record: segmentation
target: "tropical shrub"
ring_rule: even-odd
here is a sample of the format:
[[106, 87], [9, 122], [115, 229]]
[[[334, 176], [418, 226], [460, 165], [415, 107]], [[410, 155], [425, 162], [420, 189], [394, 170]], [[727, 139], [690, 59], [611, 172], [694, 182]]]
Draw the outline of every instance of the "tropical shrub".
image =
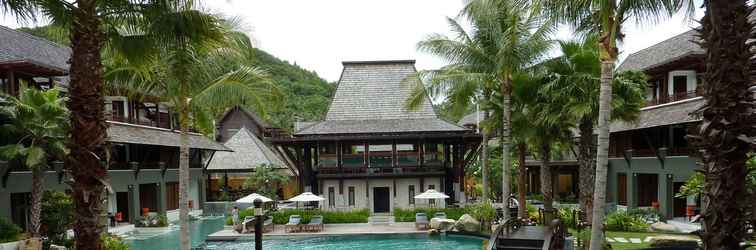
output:
[[635, 217], [639, 218], [648, 223], [653, 223], [661, 221], [665, 221], [664, 217], [659, 210], [652, 208], [634, 208], [636, 209], [631, 209], [627, 211], [628, 214]]
[[289, 177], [280, 172], [281, 167], [274, 164], [260, 164], [255, 167], [255, 171], [250, 173], [244, 184], [244, 187], [250, 189], [254, 189], [256, 193], [270, 198], [275, 200], [278, 199], [277, 193], [280, 188], [288, 183]]
[[72, 197], [64, 192], [54, 191], [47, 191], [43, 193], [41, 208], [41, 216], [40, 221], [42, 226], [41, 231], [42, 235], [48, 237], [50, 243], [58, 245], [63, 245], [70, 244], [70, 241], [66, 241], [66, 231], [72, 227], [74, 220], [74, 207]]
[[7, 221], [4, 217], [0, 217], [0, 243], [11, 242], [16, 241], [20, 239], [23, 230], [11, 222]]
[[575, 219], [576, 213], [576, 209], [572, 208], [560, 208], [559, 210], [558, 208], [559, 218], [561, 218], [564, 225], [568, 227], [568, 228], [577, 229], [576, 218]]
[[101, 238], [101, 239], [103, 243], [103, 250], [129, 250], [129, 246], [125, 243], [122, 240], [122, 239], [115, 235], [103, 234]]
[[[293, 209], [285, 209], [269, 213], [267, 214], [273, 218], [273, 224], [285, 224], [288, 222], [290, 215], [300, 215], [302, 218], [302, 223], [308, 223], [313, 215], [323, 215], [323, 222], [327, 224], [350, 223], [367, 223], [370, 213], [368, 209], [362, 209], [343, 212], [315, 210]], [[254, 216], [254, 209], [245, 209], [239, 211], [239, 219], [243, 221], [246, 216]], [[226, 225], [232, 225], [233, 223], [232, 219], [230, 216], [226, 221]]]
[[[147, 215], [137, 220], [137, 227], [167, 227], [168, 225], [167, 217], [164, 215]], [[192, 219], [190, 215], [190, 221], [195, 220], [197, 219]]]
[[491, 202], [481, 202], [464, 207], [469, 215], [480, 221], [490, 222], [494, 220], [496, 216], [496, 209]]
[[606, 225], [606, 230], [611, 231], [638, 232], [644, 232], [648, 231], [649, 226], [644, 220], [639, 217], [631, 215], [628, 212], [618, 211], [608, 214], [604, 221]]

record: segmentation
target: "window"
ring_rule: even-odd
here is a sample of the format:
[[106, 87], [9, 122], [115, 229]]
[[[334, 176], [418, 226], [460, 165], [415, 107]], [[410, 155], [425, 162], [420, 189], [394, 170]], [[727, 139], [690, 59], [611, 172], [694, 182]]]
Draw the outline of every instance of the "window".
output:
[[355, 204], [355, 187], [351, 186], [349, 187], [348, 188], [348, 205], [350, 206], [354, 206]]
[[[429, 204], [434, 205], [435, 205], [435, 199], [429, 199]], [[434, 189], [435, 191], [435, 185], [430, 185], [429, 184], [428, 189]], [[437, 189], [436, 191], [438, 191]]]
[[330, 187], [329, 186], [328, 191], [329, 207], [333, 208], [334, 206], [335, 208], [335, 196], [334, 187]]
[[409, 203], [410, 205], [414, 205], [415, 203], [415, 198], [414, 200], [415, 192], [415, 186], [413, 185], [409, 185], [408, 189]]

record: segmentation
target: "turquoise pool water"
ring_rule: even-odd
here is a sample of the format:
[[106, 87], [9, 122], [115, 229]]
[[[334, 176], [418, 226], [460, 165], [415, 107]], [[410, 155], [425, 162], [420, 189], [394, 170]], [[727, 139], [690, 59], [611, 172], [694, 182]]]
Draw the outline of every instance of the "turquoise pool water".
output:
[[[436, 236], [404, 234], [405, 235], [381, 235], [359, 236], [340, 236], [318, 237], [302, 237], [271, 239], [267, 239], [263, 241], [263, 249], [270, 250], [298, 250], [302, 249], [307, 250], [344, 250], [348, 249], [361, 250], [377, 249], [386, 250], [392, 249], [405, 250], [424, 250], [428, 249], [441, 250], [464, 250], [468, 249], [473, 250], [482, 249], [483, 245], [483, 240], [475, 237], [459, 236]], [[207, 250], [231, 250], [254, 249], [254, 241], [245, 241], [243, 242], [208, 242], [206, 246]]]
[[[174, 250], [179, 249], [180, 239], [178, 225], [172, 225], [170, 231], [163, 233], [157, 234], [137, 231], [124, 237], [125, 242], [129, 245], [131, 250]], [[191, 222], [190, 225], [190, 233], [193, 247], [203, 246], [207, 235], [214, 233], [223, 229], [225, 219], [222, 217], [205, 217], [200, 220]]]
[[[393, 234], [391, 235], [341, 236], [313, 237], [297, 236], [289, 238], [280, 236], [273, 236], [265, 239], [263, 243], [266, 250], [297, 250], [301, 249], [310, 250], [342, 250], [346, 249], [367, 250], [373, 249], [390, 250], [396, 249], [401, 250], [424, 250], [428, 249], [441, 250], [462, 250], [469, 249], [473, 250], [482, 249], [483, 239], [472, 237], [450, 235], [446, 236], [435, 236], [408, 234], [401, 235]], [[211, 250], [229, 250], [254, 249], [254, 241], [218, 242], [205, 242], [207, 236], [222, 229], [225, 221], [223, 217], [208, 217], [190, 223], [190, 231], [192, 242], [192, 247]], [[136, 231], [124, 237], [125, 242], [129, 245], [131, 250], [175, 250], [179, 248], [179, 229], [177, 225], [172, 225], [171, 230], [161, 233]]]

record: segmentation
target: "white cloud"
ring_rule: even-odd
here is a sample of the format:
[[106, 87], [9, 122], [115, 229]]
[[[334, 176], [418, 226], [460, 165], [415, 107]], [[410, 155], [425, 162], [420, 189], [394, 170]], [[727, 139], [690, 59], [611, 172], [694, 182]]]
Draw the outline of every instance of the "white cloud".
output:
[[[432, 33], [446, 33], [449, 29], [444, 17], [457, 15], [463, 4], [461, 0], [213, 0], [205, 2], [207, 8], [225, 15], [240, 17], [247, 26], [246, 30], [252, 35], [260, 48], [282, 59], [294, 62], [306, 69], [315, 70], [320, 75], [330, 81], [338, 80], [342, 67], [341, 61], [354, 60], [417, 59], [417, 69], [428, 69], [437, 68], [445, 64], [441, 60], [417, 51], [416, 43]], [[684, 23], [680, 14], [674, 18], [643, 27], [631, 24], [625, 26], [626, 40], [621, 46], [622, 58], [627, 54], [644, 48], [690, 29], [690, 23]], [[19, 26], [11, 16], [1, 16], [0, 23], [14, 28]], [[561, 39], [569, 39], [572, 33], [567, 29], [561, 29], [557, 36]], [[703, 16], [700, 8], [696, 18]]]

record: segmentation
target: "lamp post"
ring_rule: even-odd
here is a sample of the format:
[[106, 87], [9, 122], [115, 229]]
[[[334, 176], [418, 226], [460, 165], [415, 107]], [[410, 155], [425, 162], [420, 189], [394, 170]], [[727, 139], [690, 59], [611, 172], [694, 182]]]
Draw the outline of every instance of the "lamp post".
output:
[[253, 202], [255, 214], [255, 250], [262, 250], [262, 235], [263, 217], [262, 200], [258, 198], [253, 201]]

